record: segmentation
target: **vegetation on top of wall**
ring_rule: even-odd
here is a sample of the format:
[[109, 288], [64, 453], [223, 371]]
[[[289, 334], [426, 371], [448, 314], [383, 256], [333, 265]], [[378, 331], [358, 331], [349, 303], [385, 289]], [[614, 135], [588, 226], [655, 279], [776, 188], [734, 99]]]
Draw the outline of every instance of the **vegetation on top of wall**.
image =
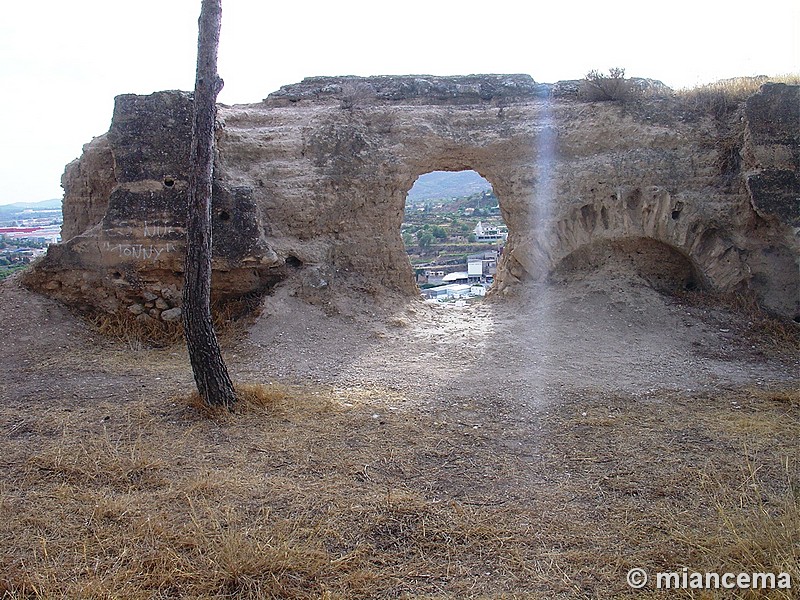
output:
[[595, 70], [590, 71], [581, 82], [579, 97], [583, 100], [592, 102], [597, 101], [615, 101], [624, 102], [630, 100], [639, 90], [630, 79], [625, 79], [625, 69], [620, 67], [610, 68], [608, 75]]
[[684, 102], [691, 109], [721, 117], [732, 111], [750, 96], [758, 92], [762, 85], [766, 83], [783, 83], [793, 85], [800, 85], [800, 73], [793, 73], [773, 76], [737, 77], [720, 80], [713, 83], [680, 90], [676, 92], [678, 98]]
[[[666, 94], [674, 97], [689, 110], [709, 114], [721, 119], [735, 110], [749, 97], [758, 92], [762, 85], [769, 83], [783, 83], [791, 85], [800, 85], [800, 72], [771, 76], [764, 75], [749, 77], [736, 77], [722, 80], [712, 83], [678, 90]], [[635, 78], [625, 78], [625, 69], [620, 67], [610, 68], [608, 74], [595, 70], [590, 71], [581, 81], [578, 96], [582, 101], [593, 102], [612, 101], [622, 103], [626, 103], [645, 96], [662, 96], [658, 88], [645, 88], [638, 84], [642, 81]], [[669, 87], [662, 90], [669, 92]]]

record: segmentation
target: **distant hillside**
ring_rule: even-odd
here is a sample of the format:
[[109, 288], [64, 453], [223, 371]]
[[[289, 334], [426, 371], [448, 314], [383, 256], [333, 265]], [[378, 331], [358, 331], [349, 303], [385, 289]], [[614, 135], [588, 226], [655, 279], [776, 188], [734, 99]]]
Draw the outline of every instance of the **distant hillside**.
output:
[[465, 197], [491, 189], [491, 185], [476, 172], [471, 171], [450, 172], [436, 171], [420, 176], [408, 193], [408, 200], [412, 203], [435, 199], [444, 199]]
[[46, 210], [61, 209], [62, 205], [61, 199], [54, 199], [37, 202], [18, 202], [4, 205], [0, 205], [0, 213], [16, 213], [21, 211], [30, 209], [35, 211], [38, 210]]

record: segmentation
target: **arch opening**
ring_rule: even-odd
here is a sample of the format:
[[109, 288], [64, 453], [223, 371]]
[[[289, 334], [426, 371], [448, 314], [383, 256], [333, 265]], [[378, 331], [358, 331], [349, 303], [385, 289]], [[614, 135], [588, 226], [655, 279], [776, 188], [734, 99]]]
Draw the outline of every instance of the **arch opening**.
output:
[[664, 294], [701, 289], [705, 287], [703, 277], [690, 258], [670, 245], [652, 238], [638, 237], [637, 238], [609, 239], [600, 240], [581, 247], [572, 252], [559, 262], [551, 272], [549, 278], [553, 283], [563, 283], [598, 278], [605, 280], [624, 279], [644, 284]]
[[401, 237], [422, 297], [433, 302], [461, 305], [482, 299], [493, 284], [508, 235], [508, 228], [501, 213], [498, 199], [491, 183], [474, 170], [430, 171], [419, 176], [407, 194], [401, 230]]

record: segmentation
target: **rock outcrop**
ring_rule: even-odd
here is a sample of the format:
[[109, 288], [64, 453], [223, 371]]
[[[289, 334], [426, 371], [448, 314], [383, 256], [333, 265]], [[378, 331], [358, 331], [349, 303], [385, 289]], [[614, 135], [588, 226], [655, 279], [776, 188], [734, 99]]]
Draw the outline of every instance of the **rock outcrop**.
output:
[[[221, 301], [266, 294], [277, 284], [289, 285], [310, 302], [331, 303], [350, 290], [373, 295], [418, 293], [400, 234], [406, 194], [419, 175], [435, 170], [476, 170], [493, 185], [509, 234], [493, 291], [506, 295], [525, 281], [568, 278], [612, 260], [627, 262], [656, 285], [755, 291], [767, 307], [784, 316], [798, 316], [798, 105], [798, 86], [768, 85], [724, 118], [689, 109], [674, 96], [654, 95], [624, 103], [580, 101], [577, 81], [548, 85], [520, 76], [314, 78], [283, 88], [256, 105], [220, 106], [213, 214], [215, 295]], [[29, 285], [84, 309], [118, 311], [143, 308], [145, 318], [173, 318], [182, 277], [191, 97], [183, 92], [161, 92], [148, 96], [118, 96], [110, 131], [85, 146], [83, 158], [68, 166], [65, 178], [63, 243], [52, 248], [27, 279]]]

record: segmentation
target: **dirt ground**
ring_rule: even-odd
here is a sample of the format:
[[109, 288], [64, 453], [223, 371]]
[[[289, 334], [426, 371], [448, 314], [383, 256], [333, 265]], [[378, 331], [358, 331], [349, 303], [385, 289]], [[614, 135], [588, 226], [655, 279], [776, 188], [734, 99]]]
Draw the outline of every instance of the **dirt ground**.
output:
[[[0, 365], [0, 596], [11, 598], [496, 598], [796, 597], [800, 584], [800, 413], [798, 335], [792, 324], [773, 326], [759, 314], [732, 310], [697, 296], [664, 296], [635, 279], [598, 275], [576, 282], [531, 288], [517, 297], [454, 308], [415, 302], [370, 308], [365, 302], [315, 308], [282, 291], [267, 299], [259, 317], [224, 347], [236, 382], [267, 385], [269, 402], [228, 416], [204, 414], [187, 401], [193, 381], [183, 347], [148, 348], [131, 339], [108, 339], [59, 304], [20, 288], [15, 278], [0, 284]], [[656, 571], [791, 573], [793, 590], [714, 592], [656, 589]], [[634, 566], [646, 569], [652, 578], [643, 590], [630, 590], [625, 576]]]

